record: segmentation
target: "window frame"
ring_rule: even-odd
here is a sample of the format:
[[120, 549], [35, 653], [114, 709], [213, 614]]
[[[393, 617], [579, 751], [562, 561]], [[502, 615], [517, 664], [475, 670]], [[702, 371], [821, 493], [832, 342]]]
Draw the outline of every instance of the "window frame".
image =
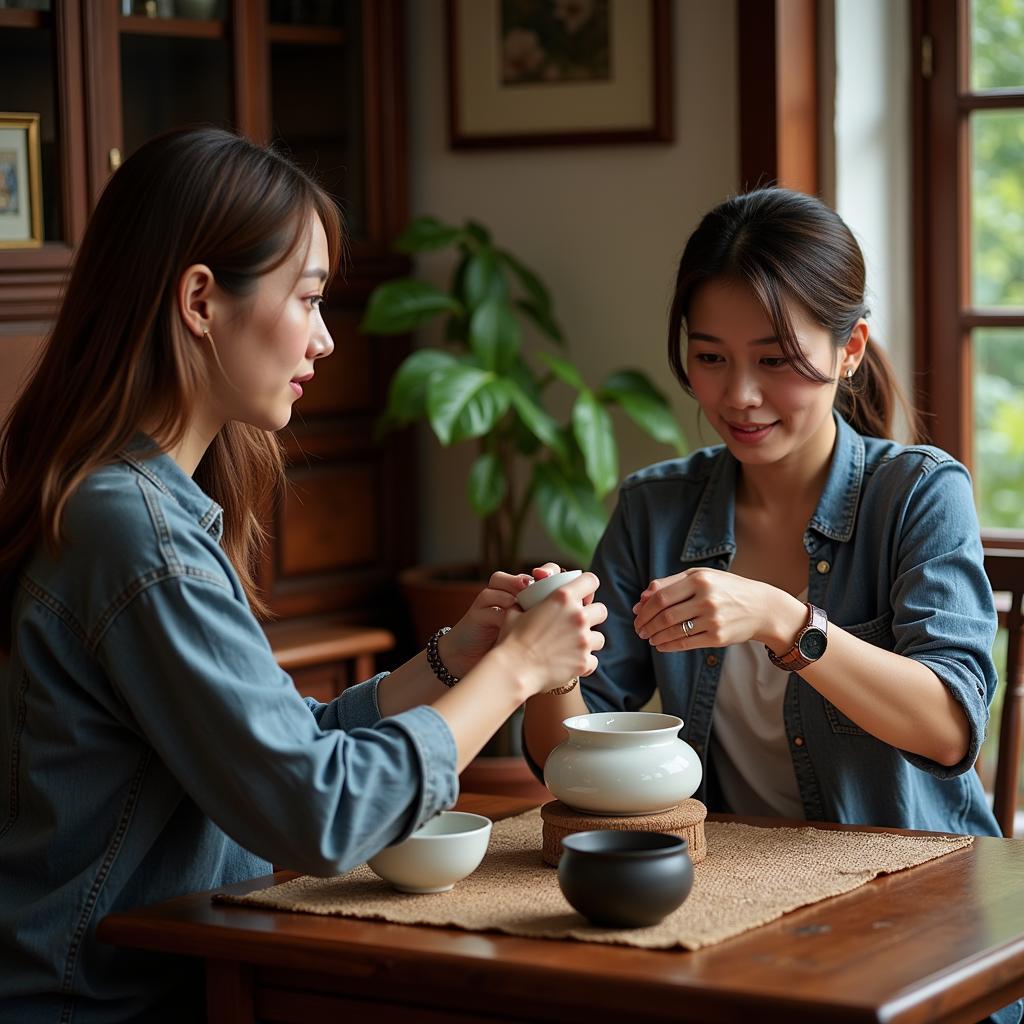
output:
[[[1002, 327], [1024, 328], [1024, 308], [983, 309], [971, 306], [970, 223], [970, 115], [973, 111], [1018, 109], [1024, 112], [1024, 87], [974, 92], [970, 90], [970, 0], [912, 0], [912, 65], [915, 69], [913, 95], [913, 174], [915, 184], [913, 206], [915, 400], [929, 441], [941, 447], [972, 469], [973, 410], [971, 332], [977, 328]], [[1024, 530], [983, 528], [984, 543], [1002, 547], [1024, 548]]]

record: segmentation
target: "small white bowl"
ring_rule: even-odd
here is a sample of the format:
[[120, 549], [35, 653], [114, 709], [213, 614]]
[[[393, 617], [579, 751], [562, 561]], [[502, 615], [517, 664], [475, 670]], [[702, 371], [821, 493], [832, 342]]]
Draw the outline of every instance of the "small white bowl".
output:
[[576, 579], [582, 574], [582, 570], [568, 570], [536, 581], [528, 586], [517, 595], [516, 601], [524, 611], [528, 611], [556, 590]]
[[439, 893], [451, 890], [455, 883], [471, 874], [480, 864], [487, 850], [492, 826], [491, 820], [483, 816], [466, 812], [445, 811], [426, 823], [403, 842], [386, 848], [368, 861], [368, 866], [380, 877], [399, 891], [411, 893]]

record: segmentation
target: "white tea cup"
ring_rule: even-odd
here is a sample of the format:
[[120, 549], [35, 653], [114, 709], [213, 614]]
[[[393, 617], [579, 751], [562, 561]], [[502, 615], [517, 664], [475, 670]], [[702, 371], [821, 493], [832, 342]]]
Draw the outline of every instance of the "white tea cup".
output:
[[524, 611], [528, 611], [538, 604], [556, 590], [576, 579], [583, 574], [581, 569], [564, 571], [542, 579], [536, 580], [517, 595], [516, 601]]

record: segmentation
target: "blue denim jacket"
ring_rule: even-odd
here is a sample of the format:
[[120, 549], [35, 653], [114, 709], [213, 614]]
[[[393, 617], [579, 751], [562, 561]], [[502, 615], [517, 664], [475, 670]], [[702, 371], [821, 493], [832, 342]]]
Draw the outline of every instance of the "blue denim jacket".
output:
[[[970, 728], [970, 746], [963, 760], [950, 768], [887, 744], [866, 733], [797, 675], [791, 673], [784, 700], [784, 720], [800, 795], [807, 819], [998, 836], [999, 830], [973, 767], [986, 730], [996, 679], [991, 653], [996, 627], [995, 605], [985, 573], [969, 475], [963, 466], [939, 449], [862, 437], [837, 415], [837, 437], [825, 489], [803, 536], [808, 560], [808, 600], [828, 611], [829, 621], [866, 641], [931, 667], [965, 712]], [[664, 710], [685, 720], [681, 733], [705, 763], [705, 781], [697, 796], [719, 810], [713, 765], [707, 762], [716, 689], [728, 648], [661, 654], [634, 635], [632, 607], [649, 582], [697, 565], [727, 569], [735, 553], [734, 500], [738, 462], [722, 445], [643, 469], [623, 482], [617, 508], [595, 556], [592, 568], [602, 582], [598, 597], [610, 609], [598, 671], [584, 682], [584, 699], [593, 711], [639, 708], [659, 689]]]
[[277, 664], [221, 546], [222, 512], [169, 457], [135, 449], [91, 475], [71, 498], [64, 516], [65, 542], [55, 558], [41, 548], [27, 567], [14, 607], [12, 653], [0, 666], [0, 760], [9, 774], [0, 791], [0, 1021], [24, 1024], [39, 1021], [110, 1022], [130, 1019], [181, 986], [165, 959], [133, 954], [96, 942], [94, 929], [106, 914], [268, 873], [271, 862], [320, 876], [344, 871], [405, 836], [457, 799], [455, 741], [442, 717], [425, 705], [382, 720], [375, 698], [379, 677], [349, 689], [328, 705], [302, 699]]

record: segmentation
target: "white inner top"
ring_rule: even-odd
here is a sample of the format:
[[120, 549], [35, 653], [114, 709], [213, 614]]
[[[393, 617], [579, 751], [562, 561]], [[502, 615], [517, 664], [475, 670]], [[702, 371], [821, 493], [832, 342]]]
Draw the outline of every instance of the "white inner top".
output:
[[805, 815], [796, 780], [783, 718], [783, 705], [789, 673], [771, 664], [763, 643], [752, 641], [733, 645], [723, 652], [723, 663], [713, 712], [710, 754], [723, 796], [733, 813], [748, 815], [775, 816], [803, 819]]

